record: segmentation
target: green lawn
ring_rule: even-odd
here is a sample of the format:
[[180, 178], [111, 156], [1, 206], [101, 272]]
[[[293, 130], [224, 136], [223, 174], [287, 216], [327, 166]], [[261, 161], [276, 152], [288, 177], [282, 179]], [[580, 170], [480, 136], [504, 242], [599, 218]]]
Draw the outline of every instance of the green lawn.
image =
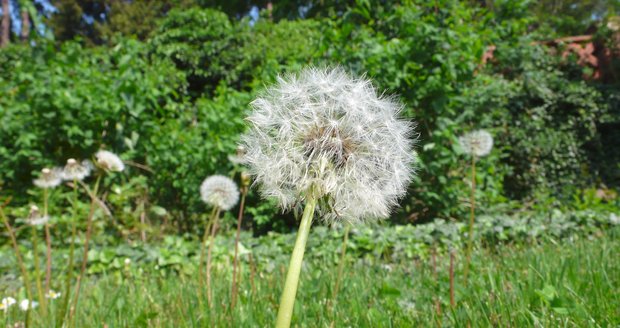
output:
[[[478, 249], [473, 258], [469, 286], [465, 286], [462, 277], [462, 255], [455, 255], [455, 307], [450, 306], [449, 255], [443, 254], [408, 263], [385, 263], [380, 261], [348, 259], [341, 290], [332, 312], [329, 304], [338, 269], [332, 265], [313, 258], [311, 251], [306, 258], [292, 324], [297, 327], [438, 327], [489, 327], [617, 327], [620, 323], [620, 242], [617, 228], [600, 237], [568, 239], [556, 242], [549, 240], [539, 245], [502, 246]], [[254, 269], [246, 261], [243, 265], [243, 275], [239, 303], [233, 312], [229, 311], [230, 267], [219, 265], [214, 278], [214, 307], [209, 312], [206, 299], [199, 303], [197, 281], [193, 276], [157, 276], [153, 268], [139, 268], [135, 264], [123, 275], [111, 275], [87, 282], [80, 302], [77, 327], [101, 327], [104, 322], [109, 327], [271, 327], [275, 319], [286, 262]], [[0, 317], [8, 323], [23, 320], [23, 313], [15, 305], [8, 313], [0, 312]], [[45, 326], [36, 313], [33, 319], [40, 326]]]

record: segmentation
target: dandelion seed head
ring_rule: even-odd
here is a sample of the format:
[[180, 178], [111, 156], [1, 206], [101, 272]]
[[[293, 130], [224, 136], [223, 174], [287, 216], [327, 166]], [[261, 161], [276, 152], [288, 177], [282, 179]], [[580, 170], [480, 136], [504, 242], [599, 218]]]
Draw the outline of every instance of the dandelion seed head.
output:
[[488, 155], [491, 151], [493, 147], [493, 138], [490, 133], [484, 130], [478, 130], [466, 134], [460, 137], [459, 138], [459, 143], [464, 152], [479, 157], [483, 157]]
[[120, 172], [124, 170], [125, 166], [123, 162], [119, 156], [109, 151], [103, 150], [99, 150], [95, 155], [96, 160], [98, 166], [107, 171]]
[[32, 181], [34, 185], [40, 188], [47, 189], [57, 187], [62, 181], [62, 169], [58, 168], [48, 169], [50, 168], [43, 168], [41, 171], [41, 175], [36, 179]]
[[201, 185], [200, 189], [201, 199], [206, 203], [213, 206], [216, 206], [225, 211], [229, 210], [235, 206], [239, 199], [239, 191], [237, 186], [230, 178], [219, 175], [214, 175], [205, 179]]
[[39, 209], [36, 205], [32, 205], [27, 219], [26, 220], [27, 224], [34, 226], [46, 224], [49, 220], [49, 216], [45, 215], [42, 215], [42, 214]]
[[75, 180], [80, 181], [90, 175], [92, 169], [92, 165], [89, 161], [85, 160], [80, 163], [78, 163], [75, 159], [71, 158], [67, 160], [67, 163], [63, 169], [62, 174], [62, 178], [65, 180], [71, 180], [71, 181]]
[[397, 118], [403, 106], [394, 98], [379, 95], [369, 80], [350, 76], [340, 68], [326, 70], [318, 69], [307, 69], [298, 74], [279, 78], [277, 84], [269, 88], [251, 104], [252, 111], [248, 118], [250, 129], [241, 139], [247, 151], [244, 159], [263, 196], [275, 198], [283, 210], [297, 209], [308, 194], [320, 198], [316, 211], [326, 222], [331, 223], [337, 219], [353, 223], [363, 220], [387, 217], [400, 198], [404, 195], [412, 177], [416, 154], [413, 148], [413, 123]]
[[30, 301], [30, 300], [25, 299], [20, 302], [19, 306], [22, 311], [25, 311], [36, 308], [38, 306], [38, 302], [34, 301]]
[[245, 152], [245, 147], [240, 145], [240, 146], [237, 147], [236, 152], [234, 155], [229, 155], [228, 158], [230, 162], [236, 165], [238, 165], [243, 164], [243, 160], [246, 150]]

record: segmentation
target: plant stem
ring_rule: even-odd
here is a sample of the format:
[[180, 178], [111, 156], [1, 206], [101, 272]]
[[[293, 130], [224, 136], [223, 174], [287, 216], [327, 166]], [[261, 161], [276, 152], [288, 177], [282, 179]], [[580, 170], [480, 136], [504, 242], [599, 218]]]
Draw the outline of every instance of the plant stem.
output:
[[204, 292], [205, 288], [204, 281], [203, 272], [205, 272], [204, 265], [205, 262], [204, 259], [206, 251], [206, 245], [208, 237], [210, 234], [210, 230], [213, 219], [218, 208], [214, 207], [207, 221], [201, 244], [200, 254], [199, 261], [198, 278], [199, 288], [200, 289], [199, 294], [200, 295], [199, 300], [200, 308], [202, 308], [202, 296], [204, 296]]
[[[24, 264], [14, 231], [11, 226], [1, 206], [0, 207], [0, 215], [9, 234], [16, 257], [22, 276], [26, 291], [27, 297], [31, 302], [32, 300], [31, 288], [28, 274]], [[30, 309], [26, 312], [25, 327], [29, 326]]]
[[212, 220], [211, 229], [211, 233], [209, 241], [209, 245], [207, 257], [206, 268], [206, 277], [207, 293], [207, 297], [209, 308], [212, 308], [213, 305], [212, 300], [211, 279], [211, 275], [212, 255], [214, 245], [214, 241], [217, 227], [220, 211], [219, 207], [217, 207], [214, 215]]
[[80, 273], [77, 279], [76, 286], [75, 296], [73, 302], [70, 312], [69, 319], [69, 323], [72, 323], [73, 318], [75, 313], [77, 309], [80, 293], [81, 287], [81, 282], [84, 276], [87, 265], [88, 259], [89, 242], [92, 234], [94, 213], [95, 211], [95, 205], [97, 201], [97, 194], [99, 187], [100, 182], [102, 175], [99, 175], [96, 180], [95, 185], [93, 191], [91, 195], [91, 201], [90, 205], [89, 214], [87, 218], [87, 228], [84, 243], [84, 248]]
[[338, 273], [334, 288], [332, 295], [332, 299], [331, 310], [333, 316], [334, 306], [337, 300], [338, 293], [339, 291], [339, 287], [341, 282], [346, 260], [346, 253], [348, 241], [349, 234], [351, 225], [347, 223], [345, 229], [344, 233], [344, 237], [338, 270]]
[[[45, 226], [46, 253], [46, 266], [45, 289], [45, 293], [49, 292], [51, 279], [52, 257], [52, 249], [51, 240], [50, 225], [46, 221]], [[48, 189], [44, 188], [43, 192], [44, 194], [44, 216], [48, 216], [48, 202], [49, 198]]]
[[449, 276], [450, 296], [450, 304], [453, 309], [456, 305], [455, 300], [455, 296], [454, 275], [454, 252], [452, 249], [450, 252], [450, 257]]
[[33, 264], [34, 268], [35, 280], [37, 291], [38, 299], [43, 313], [46, 313], [46, 307], [44, 295], [43, 288], [39, 266], [38, 245], [37, 230], [35, 225], [32, 225], [32, 245], [33, 259], [34, 263]]
[[286, 328], [290, 327], [294, 305], [305, 249], [311, 226], [317, 200], [313, 197], [308, 197], [298, 232], [293, 252], [291, 258], [281, 299], [277, 317], [276, 328]]
[[71, 238], [69, 248], [69, 257], [67, 269], [67, 274], [65, 280], [65, 286], [63, 302], [62, 306], [60, 308], [60, 312], [57, 318], [57, 327], [63, 327], [64, 322], [71, 293], [71, 282], [73, 275], [75, 240], [77, 232], [78, 203], [78, 184], [77, 179], [73, 179], [73, 210], [71, 226]]
[[237, 275], [238, 265], [239, 267], [238, 258], [238, 252], [240, 236], [241, 227], [243, 216], [245, 201], [246, 196], [248, 188], [244, 186], [241, 191], [241, 196], [240, 207], [238, 215], [237, 228], [235, 242], [235, 248], [233, 262], [232, 282], [231, 293], [231, 310], [235, 308], [238, 286]]
[[469, 224], [468, 241], [466, 255], [466, 263], [464, 271], [464, 282], [467, 287], [468, 281], [468, 277], [470, 266], [471, 255], [473, 246], [474, 236], [475, 207], [476, 176], [476, 156], [472, 154], [471, 175], [471, 183], [470, 206], [470, 217]]

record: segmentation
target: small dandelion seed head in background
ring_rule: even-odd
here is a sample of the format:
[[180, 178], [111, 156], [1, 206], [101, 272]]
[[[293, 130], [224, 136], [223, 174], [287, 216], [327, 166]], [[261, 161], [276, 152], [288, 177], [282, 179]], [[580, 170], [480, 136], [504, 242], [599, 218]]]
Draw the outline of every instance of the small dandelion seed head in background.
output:
[[30, 301], [30, 300], [25, 299], [20, 302], [19, 306], [22, 311], [25, 311], [36, 308], [38, 306], [38, 302], [34, 301]]
[[239, 199], [239, 190], [237, 186], [230, 178], [219, 175], [214, 175], [205, 179], [201, 185], [200, 190], [201, 199], [207, 204], [218, 207], [223, 211], [229, 210], [235, 206]]
[[37, 187], [45, 189], [54, 188], [58, 186], [62, 181], [62, 169], [58, 168], [48, 169], [50, 168], [45, 168], [41, 170], [39, 178], [33, 180], [33, 184]]
[[250, 129], [242, 138], [242, 144], [246, 147], [245, 163], [264, 197], [275, 198], [283, 210], [300, 209], [301, 203], [309, 193], [321, 200], [317, 206], [317, 212], [328, 224], [340, 219], [353, 223], [365, 220], [387, 217], [403, 195], [412, 178], [416, 154], [413, 148], [413, 123], [398, 118], [402, 106], [395, 98], [379, 95], [368, 79], [352, 77], [341, 69], [323, 69], [309, 68], [298, 74], [279, 78], [277, 84], [269, 88], [251, 104], [252, 110], [248, 118]]
[[96, 160], [96, 164], [102, 169], [106, 171], [119, 172], [124, 170], [125, 166], [123, 162], [119, 156], [109, 151], [103, 150], [99, 150], [95, 155]]
[[26, 220], [27, 224], [34, 226], [46, 224], [49, 220], [49, 216], [44, 216], [36, 205], [32, 205], [27, 219]]
[[609, 219], [610, 223], [616, 225], [620, 225], [620, 216], [616, 215], [615, 213], [611, 213], [609, 217]]
[[63, 179], [66, 180], [71, 181], [75, 180], [80, 181], [90, 175], [92, 168], [92, 162], [85, 160], [80, 163], [75, 160], [76, 159], [71, 158], [67, 160], [67, 163], [63, 169], [62, 174]]
[[6, 312], [12, 305], [16, 304], [16, 300], [14, 298], [10, 297], [6, 297], [2, 299], [0, 303], [0, 310], [2, 310]]
[[479, 157], [483, 157], [488, 155], [491, 151], [493, 147], [493, 138], [490, 133], [484, 130], [478, 130], [466, 134], [458, 138], [460, 146], [465, 153]]
[[228, 160], [232, 163], [236, 165], [240, 165], [243, 164], [244, 160], [244, 156], [246, 152], [245, 147], [241, 145], [237, 147], [236, 152], [234, 155], [230, 155], [228, 156]]
[[62, 295], [61, 294], [60, 292], [55, 292], [55, 291], [50, 289], [45, 295], [45, 298], [53, 300], [58, 298]]

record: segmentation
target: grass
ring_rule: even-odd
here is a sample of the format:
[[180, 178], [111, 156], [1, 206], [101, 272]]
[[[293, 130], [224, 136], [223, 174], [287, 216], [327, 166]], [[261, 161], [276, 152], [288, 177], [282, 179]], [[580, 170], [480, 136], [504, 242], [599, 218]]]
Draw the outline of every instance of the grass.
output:
[[[468, 287], [462, 285], [465, 254], [456, 254], [455, 307], [449, 305], [449, 258], [446, 253], [409, 263], [393, 263], [349, 258], [333, 313], [328, 309], [338, 266], [313, 259], [311, 249], [306, 257], [294, 311], [293, 327], [490, 327], [617, 327], [620, 323], [620, 262], [617, 257], [620, 252], [620, 232], [616, 229], [596, 238], [555, 241], [551, 239], [539, 244], [513, 245], [479, 248], [473, 253]], [[214, 294], [215, 306], [210, 312], [205, 302], [199, 307], [196, 276], [160, 276], [155, 269], [143, 268], [141, 275], [128, 274], [102, 277], [85, 282], [77, 319], [77, 327], [93, 327], [105, 325], [109, 327], [270, 327], [274, 324], [287, 262], [259, 269], [244, 263], [237, 306], [232, 313], [228, 307], [230, 300], [230, 266], [214, 267]], [[23, 320], [23, 313], [14, 306], [8, 313], [0, 313], [0, 322], [10, 323]], [[46, 327], [35, 313], [34, 322]]]

